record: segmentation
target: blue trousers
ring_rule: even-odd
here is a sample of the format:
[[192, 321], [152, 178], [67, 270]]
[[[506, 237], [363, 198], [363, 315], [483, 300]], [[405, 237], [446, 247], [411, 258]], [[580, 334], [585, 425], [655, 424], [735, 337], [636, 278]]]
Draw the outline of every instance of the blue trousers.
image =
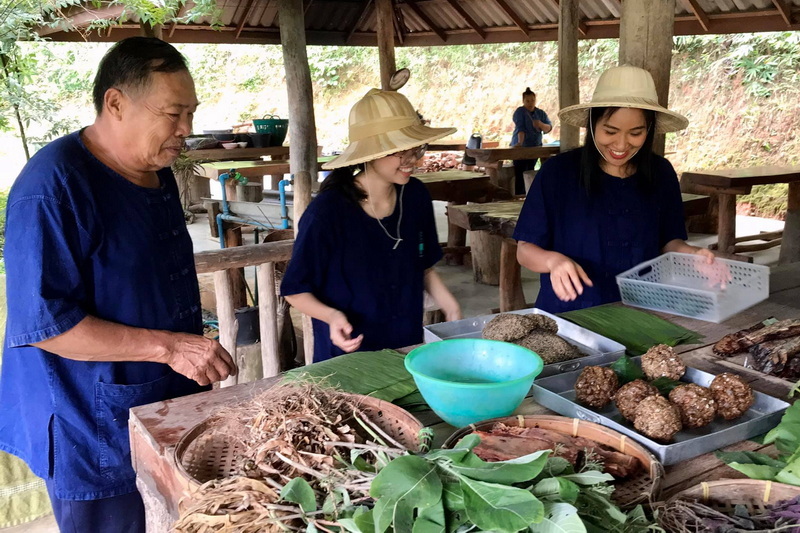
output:
[[119, 496], [95, 500], [80, 501], [59, 499], [55, 495], [55, 488], [53, 482], [46, 482], [47, 487], [57, 524], [61, 533], [145, 533], [145, 518], [144, 507], [140, 494], [136, 492]]

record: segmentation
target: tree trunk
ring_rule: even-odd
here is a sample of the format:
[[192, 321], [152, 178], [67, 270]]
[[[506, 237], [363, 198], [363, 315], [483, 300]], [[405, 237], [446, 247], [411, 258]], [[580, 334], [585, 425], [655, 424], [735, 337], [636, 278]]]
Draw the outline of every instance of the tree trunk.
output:
[[[30, 156], [24, 124], [17, 104], [13, 104], [16, 119], [26, 159], [26, 160], [30, 160]], [[10, 69], [8, 63], [8, 57], [4, 54], [0, 54], [0, 60], [2, 64], [6, 80], [7, 87], [11, 90], [9, 81], [10, 79]]]

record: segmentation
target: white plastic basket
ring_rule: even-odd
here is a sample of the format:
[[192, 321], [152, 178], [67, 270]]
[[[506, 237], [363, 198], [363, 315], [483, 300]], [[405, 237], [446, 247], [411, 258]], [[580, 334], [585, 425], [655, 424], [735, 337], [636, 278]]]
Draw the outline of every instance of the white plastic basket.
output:
[[[623, 303], [627, 305], [666, 312], [697, 319], [719, 323], [767, 298], [769, 294], [769, 268], [765, 266], [717, 258], [715, 263], [709, 265], [703, 256], [670, 252], [640, 264], [616, 277]], [[727, 270], [731, 278], [722, 289], [717, 280], [724, 278]]]

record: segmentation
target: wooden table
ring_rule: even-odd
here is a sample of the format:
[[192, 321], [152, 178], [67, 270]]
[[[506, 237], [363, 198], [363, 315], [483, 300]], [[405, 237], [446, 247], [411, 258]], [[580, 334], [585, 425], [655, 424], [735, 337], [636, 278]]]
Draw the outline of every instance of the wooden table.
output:
[[[201, 176], [211, 179], [218, 180], [220, 175], [228, 172], [232, 169], [236, 169], [241, 175], [250, 179], [260, 179], [266, 175], [271, 176], [271, 182], [269, 188], [273, 190], [277, 190], [278, 184], [285, 174], [290, 173], [290, 162], [287, 160], [226, 160], [205, 163], [201, 164], [202, 172]], [[335, 156], [323, 156], [318, 158], [318, 163], [321, 164], [331, 160]], [[235, 201], [235, 186], [233, 186], [234, 190], [234, 196], [228, 198]], [[230, 195], [231, 189], [230, 188], [225, 192]], [[235, 150], [226, 150], [230, 152]]]
[[[240, 160], [257, 160], [268, 157], [272, 159], [281, 160], [289, 160], [290, 146], [277, 146], [273, 147], [232, 149], [219, 148], [199, 150], [188, 150], [184, 153], [191, 159], [201, 161]], [[322, 156], [322, 146], [317, 146], [317, 155]]]
[[477, 166], [483, 166], [489, 174], [494, 184], [513, 193], [520, 194], [524, 194], [524, 191], [514, 191], [513, 182], [513, 175], [509, 180], [501, 179], [500, 173], [500, 169], [504, 161], [509, 160], [532, 159], [540, 159], [543, 161], [552, 156], [558, 154], [560, 150], [560, 146], [543, 146], [539, 147], [526, 147], [492, 148], [470, 149], [466, 150], [466, 154], [471, 157], [475, 158]]
[[[780, 263], [800, 262], [800, 166], [762, 166], [758, 167], [684, 172], [681, 178], [682, 190], [707, 194], [719, 194], [718, 218], [719, 250], [729, 253], [762, 249], [780, 244]], [[789, 186], [786, 221], [782, 239], [766, 244], [736, 246], [738, 242], [768, 238], [764, 235], [758, 236], [735, 238], [736, 212], [736, 196], [742, 194], [751, 194], [753, 186], [788, 182]]]
[[[466, 149], [467, 141], [448, 141], [436, 141], [428, 144], [428, 151], [462, 151]], [[498, 147], [500, 143], [497, 141], [482, 141], [482, 148], [493, 148]]]
[[[522, 289], [521, 268], [516, 258], [517, 242], [512, 238], [523, 203], [523, 199], [504, 202], [495, 202], [487, 204], [448, 206], [448, 217], [450, 222], [467, 230], [485, 232], [503, 241], [500, 250], [499, 303], [501, 311], [510, 311], [527, 307]], [[709, 200], [707, 196], [683, 193], [682, 196], [685, 213], [690, 214], [702, 212], [707, 208]]]
[[[189, 486], [178, 471], [174, 459], [174, 448], [181, 436], [220, 408], [250, 398], [273, 385], [278, 378], [271, 378], [254, 382], [139, 407], [132, 409], [129, 423], [133, 466], [137, 473], [137, 485], [143, 496], [148, 520], [148, 531], [167, 531], [169, 526], [178, 516], [178, 502]], [[688, 365], [714, 373], [732, 370], [746, 378], [754, 389], [784, 399], [792, 383], [743, 368], [734, 361], [717, 359], [711, 352], [711, 345], [724, 335], [737, 331], [769, 316], [783, 319], [800, 317], [800, 265], [778, 268], [771, 276], [771, 295], [769, 299], [721, 324], [717, 324], [657, 313], [661, 317], [696, 331], [705, 337], [701, 344], [683, 345], [676, 348]], [[667, 468], [662, 497], [667, 497], [680, 490], [706, 480], [741, 477], [737, 472], [724, 465], [711, 453]], [[435, 433], [434, 445], [440, 445], [454, 429], [441, 421], [433, 412], [424, 412], [416, 415], [424, 424], [433, 428]], [[520, 414], [551, 414], [528, 397], [516, 412]], [[749, 440], [725, 447], [726, 451], [763, 449], [765, 447]]]

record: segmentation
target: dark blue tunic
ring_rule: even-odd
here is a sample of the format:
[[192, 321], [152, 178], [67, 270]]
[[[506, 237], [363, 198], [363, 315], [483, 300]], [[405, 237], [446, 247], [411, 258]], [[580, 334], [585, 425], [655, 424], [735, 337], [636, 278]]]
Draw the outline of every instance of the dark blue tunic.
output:
[[672, 239], [687, 239], [678, 179], [672, 166], [665, 158], [654, 156], [654, 187], [648, 192], [641, 185], [643, 177], [638, 173], [623, 179], [603, 173], [600, 185], [590, 198], [579, 180], [580, 149], [550, 158], [538, 173], [523, 206], [514, 235], [515, 239], [537, 245], [547, 250], [559, 252], [572, 259], [584, 269], [595, 286], [584, 286], [584, 293], [570, 303], [559, 300], [553, 291], [549, 274], [540, 275], [541, 287], [535, 306], [548, 312], [555, 313], [595, 306], [621, 300], [615, 277], [619, 273], [660, 255], [663, 247]]
[[[345, 313], [354, 329], [352, 337], [365, 334], [360, 350], [366, 351], [402, 347], [422, 342], [424, 271], [440, 260], [442, 255], [437, 236], [431, 198], [424, 185], [412, 177], [402, 195], [403, 213], [400, 230], [403, 241], [393, 250], [395, 241], [389, 238], [376, 220], [365, 213], [360, 206], [347, 199], [341, 191], [335, 189], [323, 191], [311, 203], [301, 219], [292, 257], [282, 283], [281, 290], [283, 296], [310, 292], [322, 302]], [[314, 361], [319, 362], [343, 354], [342, 350], [332, 344], [328, 324], [315, 319], [313, 323], [314, 335]], [[401, 187], [397, 186], [398, 201], [393, 214], [380, 221], [391, 235], [397, 235]]]
[[77, 132], [49, 144], [30, 160], [13, 186], [8, 201], [5, 255], [7, 274], [8, 317], [0, 385], [0, 448], [24, 459], [38, 476], [53, 480], [58, 498], [78, 500], [100, 499], [136, 491], [131, 464], [127, 425], [128, 408], [203, 390], [198, 384], [172, 371], [168, 365], [145, 362], [80, 362], [55, 355], [29, 345], [68, 331], [88, 315], [131, 326], [194, 333], [202, 332], [201, 309], [191, 241], [183, 219], [175, 180], [169, 168], [158, 172], [162, 187], [154, 189], [138, 187], [101, 163], [88, 151]]

